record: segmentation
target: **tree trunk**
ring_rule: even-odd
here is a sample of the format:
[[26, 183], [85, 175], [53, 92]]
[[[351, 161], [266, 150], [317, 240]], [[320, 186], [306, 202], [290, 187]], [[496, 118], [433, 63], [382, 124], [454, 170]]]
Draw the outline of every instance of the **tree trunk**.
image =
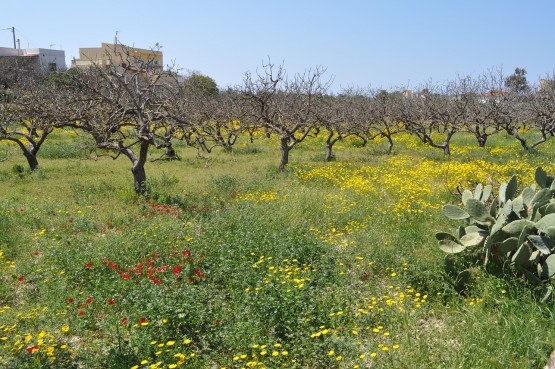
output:
[[488, 136], [486, 135], [478, 135], [477, 138], [478, 144], [481, 148], [485, 147], [487, 140]]
[[39, 164], [37, 158], [38, 147], [32, 148], [27, 147], [24, 143], [17, 139], [12, 139], [11, 141], [15, 142], [20, 148], [22, 151], [27, 161], [31, 171], [35, 171], [38, 167]]
[[137, 195], [145, 195], [146, 193], [146, 172], [144, 166], [144, 164], [140, 164], [140, 162], [136, 162], [133, 166], [131, 171], [132, 171], [133, 176], [134, 180], [134, 188]]
[[169, 160], [175, 160], [179, 159], [174, 148], [172, 147], [171, 142], [166, 148], [165, 154]]
[[445, 144], [443, 148], [444, 154], [446, 156], [450, 156], [450, 144], [448, 143], [446, 144]]
[[137, 195], [146, 195], [146, 176], [145, 165], [147, 160], [148, 150], [150, 145], [149, 141], [145, 140], [140, 142], [139, 157], [132, 160], [133, 164], [132, 171], [134, 179], [134, 185], [135, 191]]
[[333, 143], [329, 142], [326, 144], [325, 161], [327, 162], [331, 161], [333, 156], [332, 155]]
[[450, 141], [453, 136], [456, 132], [456, 130], [449, 130], [443, 144], [444, 155], [446, 156], [450, 156]]
[[474, 133], [477, 139], [479, 147], [485, 147], [486, 143], [488, 137], [486, 133], [485, 134], [486, 129], [484, 127], [483, 132], [481, 132], [480, 128], [481, 124], [478, 122], [475, 127], [475, 131]]
[[361, 147], [365, 148], [367, 145], [368, 139], [362, 134], [356, 134], [357, 137], [361, 138], [362, 142], [362, 143]]
[[530, 152], [530, 149], [525, 138], [519, 135], [517, 127], [513, 129], [513, 134], [515, 138], [519, 141], [522, 147], [523, 147], [526, 152]]
[[334, 134], [334, 133], [331, 129], [330, 131], [329, 129], [328, 134], [326, 141], [326, 149], [325, 156], [324, 160], [327, 162], [331, 161], [332, 157], [333, 144], [337, 141], [332, 139]]
[[39, 164], [35, 154], [32, 153], [28, 151], [24, 151], [24, 155], [27, 160], [29, 166], [31, 171], [34, 171], [39, 168], [38, 167]]
[[386, 135], [387, 141], [388, 139], [387, 150], [387, 154], [391, 154], [393, 146], [393, 141], [390, 135]]
[[282, 137], [280, 141], [281, 159], [279, 167], [279, 170], [283, 172], [289, 160], [289, 153], [291, 149], [291, 148], [288, 143], [289, 143], [289, 137]]

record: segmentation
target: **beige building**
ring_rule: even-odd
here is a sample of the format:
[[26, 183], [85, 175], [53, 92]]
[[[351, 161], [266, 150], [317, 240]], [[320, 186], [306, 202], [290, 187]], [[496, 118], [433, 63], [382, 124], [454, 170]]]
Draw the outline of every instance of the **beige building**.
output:
[[117, 44], [102, 43], [100, 48], [79, 48], [79, 59], [72, 59], [72, 67], [88, 67], [92, 65], [117, 65], [125, 68], [128, 67], [142, 69], [163, 69], [163, 52], [147, 49], [143, 49]]
[[541, 79], [540, 78], [540, 83], [539, 90], [541, 91], [545, 91], [555, 89], [555, 80]]

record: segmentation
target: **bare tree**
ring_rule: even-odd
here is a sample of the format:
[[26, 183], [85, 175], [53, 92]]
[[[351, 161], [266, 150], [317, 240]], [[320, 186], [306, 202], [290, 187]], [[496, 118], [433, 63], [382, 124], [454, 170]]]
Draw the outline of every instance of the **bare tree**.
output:
[[11, 89], [25, 83], [25, 81], [34, 80], [42, 80], [48, 75], [47, 71], [37, 67], [29, 58], [18, 56], [12, 56], [8, 57], [0, 57], [0, 94], [7, 92]]
[[163, 102], [172, 90], [166, 87], [176, 81], [172, 72], [147, 67], [152, 64], [150, 60], [137, 62], [133, 56], [132, 48], [117, 43], [114, 48], [110, 62], [105, 65], [93, 64], [90, 68], [71, 74], [79, 90], [76, 96], [76, 104], [86, 103], [95, 107], [87, 110], [87, 114], [75, 127], [87, 131], [94, 137], [97, 147], [111, 153], [114, 159], [124, 154], [131, 162], [135, 193], [146, 194], [146, 174], [145, 167], [150, 147], [165, 148], [168, 144], [167, 136], [172, 130]]
[[515, 137], [526, 151], [529, 151], [527, 140], [520, 133], [520, 129], [524, 127], [525, 122], [525, 118], [523, 107], [523, 103], [526, 99], [526, 95], [517, 93], [516, 92], [504, 89], [505, 85], [505, 79], [502, 69], [500, 68], [484, 73], [483, 82], [484, 90], [481, 95], [481, 101], [487, 112], [489, 119], [497, 131], [504, 131], [509, 135]]
[[[526, 145], [530, 151], [547, 140], [555, 134], [555, 83], [546, 83], [538, 89], [531, 89], [529, 94], [525, 98], [521, 105], [526, 116], [525, 120], [530, 124], [532, 128], [539, 130], [541, 137], [530, 145]], [[553, 81], [553, 78], [547, 81]]]
[[316, 116], [317, 123], [314, 128], [315, 132], [319, 134], [320, 130], [326, 130], [326, 147], [324, 160], [329, 161], [333, 159], [333, 148], [336, 143], [353, 134], [357, 131], [355, 127], [357, 115], [356, 112], [355, 93], [350, 90], [346, 90], [337, 96], [326, 95], [314, 105], [314, 113]]
[[381, 137], [387, 139], [387, 154], [391, 153], [394, 145], [393, 136], [404, 130], [404, 125], [399, 119], [396, 109], [406, 97], [402, 94], [398, 93], [390, 93], [382, 89], [383, 90], [369, 90], [367, 94], [369, 98], [369, 107], [367, 110], [367, 115], [368, 125], [372, 134], [369, 138], [373, 139], [377, 137]]
[[196, 117], [193, 129], [197, 135], [201, 144], [201, 148], [210, 153], [213, 147], [222, 147], [227, 151], [231, 151], [241, 131], [240, 119], [241, 113], [241, 102], [239, 94], [231, 89], [214, 95], [204, 96], [195, 96], [191, 97], [194, 116]]
[[[415, 135], [424, 143], [432, 147], [443, 150], [445, 155], [450, 155], [450, 141], [453, 136], [459, 129], [458, 122], [454, 121], [456, 117], [456, 109], [453, 109], [453, 101], [454, 97], [450, 96], [451, 88], [437, 85], [427, 84], [420, 90], [424, 92], [416, 94], [405, 92], [404, 98], [399, 100], [397, 112], [400, 119], [404, 124], [408, 132]], [[443, 142], [438, 143], [432, 135], [435, 131], [444, 135]]]
[[50, 75], [31, 74], [20, 77], [10, 90], [10, 95], [6, 98], [0, 100], [0, 140], [6, 140], [16, 143], [25, 157], [31, 171], [37, 170], [39, 163], [37, 156], [40, 149], [48, 137], [57, 127], [62, 127], [66, 122], [76, 118], [67, 113], [67, 91], [63, 84], [58, 73]]
[[465, 101], [466, 105], [466, 118], [464, 121], [463, 131], [467, 132], [475, 136], [479, 147], [485, 147], [487, 141], [490, 136], [497, 134], [499, 130], [493, 118], [497, 109], [497, 101], [499, 93], [492, 89], [489, 83], [489, 79], [484, 76], [476, 79], [469, 76], [460, 79], [462, 90], [460, 96], [461, 100]]
[[375, 139], [379, 135], [380, 131], [376, 122], [376, 107], [373, 103], [372, 98], [373, 92], [355, 88], [350, 88], [343, 93], [349, 96], [350, 94], [350, 109], [353, 109], [351, 114], [353, 121], [352, 129], [354, 135], [358, 137], [362, 140], [362, 147], [366, 147], [368, 141]]
[[317, 120], [314, 111], [317, 102], [324, 98], [331, 82], [322, 80], [325, 69], [320, 67], [297, 74], [289, 80], [282, 66], [276, 67], [269, 62], [263, 65], [263, 72], [257, 72], [254, 78], [251, 73], [245, 72], [243, 85], [241, 89], [242, 94], [249, 104], [251, 116], [262, 124], [269, 133], [274, 133], [279, 136], [281, 157], [279, 167], [280, 171], [284, 170], [289, 161], [290, 151], [307, 137], [316, 126]]

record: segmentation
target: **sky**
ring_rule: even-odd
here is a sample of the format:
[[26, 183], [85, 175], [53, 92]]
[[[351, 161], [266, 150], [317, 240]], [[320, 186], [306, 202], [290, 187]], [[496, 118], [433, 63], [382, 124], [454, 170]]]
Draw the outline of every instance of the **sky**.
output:
[[535, 84], [555, 72], [555, 28], [553, 24], [555, 0], [350, 0], [250, 0], [146, 1], [108, 0], [54, 1], [32, 0], [21, 2], [4, 0], [0, 8], [0, 47], [13, 47], [12, 26], [22, 48], [51, 48], [64, 50], [68, 67], [73, 57], [79, 58], [79, 47], [100, 47], [101, 42], [113, 42], [116, 32], [121, 43], [142, 48], [150, 48], [161, 44], [165, 64], [174, 64], [185, 73], [195, 71], [212, 77], [221, 88], [240, 85], [246, 72], [257, 72], [268, 59], [275, 65], [282, 64], [289, 75], [320, 67], [326, 68], [325, 79], [333, 79], [332, 92], [351, 87], [395, 89], [414, 88], [427, 82], [443, 83], [461, 76], [477, 76], [488, 71], [501, 68], [507, 76], [517, 67], [526, 68], [529, 83]]

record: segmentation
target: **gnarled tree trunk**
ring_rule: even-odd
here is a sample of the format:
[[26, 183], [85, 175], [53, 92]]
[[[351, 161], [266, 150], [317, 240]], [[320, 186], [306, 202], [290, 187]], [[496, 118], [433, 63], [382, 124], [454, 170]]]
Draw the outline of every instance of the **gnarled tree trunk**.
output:
[[289, 161], [289, 153], [292, 147], [290, 146], [289, 145], [289, 137], [282, 137], [280, 140], [280, 144], [281, 158], [279, 166], [279, 169], [282, 173], [285, 169], [285, 168]]
[[37, 159], [36, 154], [34, 154], [26, 150], [25, 152], [24, 150], [24, 155], [27, 161], [31, 171], [36, 171], [34, 170], [38, 169], [39, 163]]
[[133, 175], [134, 181], [134, 188], [137, 195], [145, 195], [146, 193], [146, 172], [144, 166], [144, 165], [145, 164], [141, 165], [137, 162], [138, 163], [134, 164], [131, 170]]
[[146, 195], [146, 177], [145, 164], [147, 160], [148, 150], [151, 143], [147, 140], [142, 140], [140, 143], [140, 148], [138, 157], [129, 147], [120, 147], [120, 152], [130, 159], [133, 164], [131, 171], [133, 175], [134, 183], [134, 187], [136, 194], [141, 196]]

